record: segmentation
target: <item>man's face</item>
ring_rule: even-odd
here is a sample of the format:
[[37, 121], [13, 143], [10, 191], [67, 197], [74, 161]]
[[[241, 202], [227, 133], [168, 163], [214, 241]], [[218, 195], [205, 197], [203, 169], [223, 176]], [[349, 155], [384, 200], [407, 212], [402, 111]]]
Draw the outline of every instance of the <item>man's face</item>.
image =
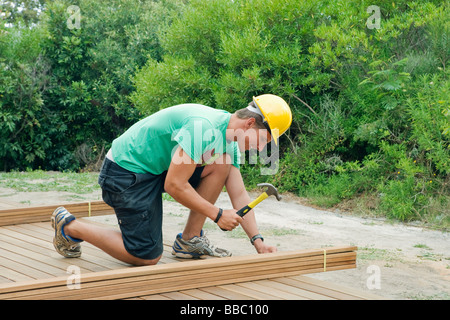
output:
[[271, 141], [272, 137], [267, 129], [262, 129], [256, 128], [255, 122], [255, 118], [249, 118], [245, 123], [242, 129], [236, 130], [234, 133], [235, 141], [237, 141], [241, 152], [254, 149], [262, 151], [267, 144]]
[[255, 149], [259, 151], [262, 151], [267, 144], [271, 141], [271, 136], [267, 129], [259, 129], [251, 128], [246, 131], [244, 142], [245, 142], [244, 146], [244, 150], [250, 150]]

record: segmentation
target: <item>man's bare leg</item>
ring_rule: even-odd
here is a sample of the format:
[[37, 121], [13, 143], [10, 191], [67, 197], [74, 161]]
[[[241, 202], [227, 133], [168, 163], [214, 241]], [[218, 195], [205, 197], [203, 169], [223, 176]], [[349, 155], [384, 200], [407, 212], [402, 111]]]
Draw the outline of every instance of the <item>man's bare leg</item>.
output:
[[[83, 240], [99, 248], [118, 260], [135, 265], [152, 265], [157, 263], [161, 257], [151, 260], [142, 259], [135, 257], [127, 252], [123, 243], [122, 234], [118, 231], [93, 225], [76, 220], [74, 220], [64, 227], [65, 234], [75, 238]], [[230, 161], [229, 156], [224, 155], [225, 159], [206, 166], [202, 173], [201, 181], [196, 190], [202, 197], [211, 203], [215, 203], [221, 192], [229, 174], [231, 165], [225, 161]], [[206, 219], [204, 215], [191, 210], [189, 217], [182, 235], [183, 239], [188, 240], [195, 236], [200, 236], [200, 234]]]
[[124, 246], [121, 232], [116, 230], [104, 228], [76, 220], [74, 220], [66, 225], [64, 229], [65, 234], [71, 237], [83, 240], [99, 248], [118, 260], [134, 265], [153, 265], [157, 263], [162, 256], [152, 260], [140, 259], [128, 253]]
[[[196, 189], [197, 193], [209, 202], [214, 204], [222, 191], [230, 171], [231, 166], [228, 161], [230, 160], [228, 155], [224, 155], [225, 161], [221, 159], [223, 161], [217, 161], [210, 165], [206, 166], [202, 173], [200, 185]], [[181, 237], [185, 240], [189, 240], [195, 236], [200, 236], [201, 231], [205, 222], [206, 218], [205, 216], [197, 212], [191, 210], [185, 227]]]

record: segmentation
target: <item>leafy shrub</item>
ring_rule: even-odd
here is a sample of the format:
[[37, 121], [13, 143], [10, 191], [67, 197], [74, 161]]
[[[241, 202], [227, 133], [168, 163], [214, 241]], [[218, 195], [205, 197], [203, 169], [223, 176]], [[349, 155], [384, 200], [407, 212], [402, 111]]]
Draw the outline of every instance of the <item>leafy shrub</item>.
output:
[[45, 114], [40, 111], [46, 108], [43, 98], [43, 92], [49, 81], [49, 63], [40, 52], [39, 43], [43, 37], [42, 29], [37, 28], [33, 29], [21, 28], [20, 29], [0, 30], [0, 124], [0, 168], [7, 170], [14, 168], [23, 168], [35, 162], [42, 163], [51, 145], [46, 133], [49, 122]]
[[[336, 206], [343, 201], [366, 195], [377, 198], [378, 210], [393, 218], [402, 220], [447, 221], [450, 213], [444, 209], [449, 202], [449, 169], [450, 109], [448, 75], [449, 45], [449, 10], [443, 1], [377, 1], [381, 12], [380, 29], [367, 29], [370, 1], [342, 0], [271, 0], [231, 1], [171, 0], [155, 1], [121, 0], [108, 1], [88, 0], [71, 1], [59, 0], [48, 2], [36, 28], [24, 29], [17, 25], [14, 32], [0, 40], [1, 64], [0, 90], [2, 107], [0, 111], [0, 138], [5, 147], [0, 152], [0, 164], [5, 169], [43, 166], [52, 169], [77, 169], [97, 160], [115, 137], [138, 119], [175, 104], [187, 102], [202, 103], [232, 112], [247, 105], [254, 95], [274, 92], [287, 100], [293, 112], [293, 124], [281, 141], [279, 168], [273, 176], [261, 176], [259, 171], [265, 164], [242, 165], [242, 174], [250, 187], [264, 181], [275, 183], [283, 191], [290, 191], [309, 198], [324, 206]], [[67, 8], [70, 4], [78, 4], [82, 13], [81, 29], [67, 29]]]
[[[175, 10], [184, 5], [182, 1], [172, 0], [157, 2], [144, 2], [136, 0], [121, 0], [107, 1], [85, 0], [73, 1], [59, 0], [46, 2], [43, 8], [43, 1], [35, 2], [42, 10], [37, 25], [28, 28], [36, 19], [32, 17], [24, 24], [11, 18], [14, 25], [4, 29], [0, 38], [2, 71], [0, 92], [2, 108], [0, 114], [4, 121], [0, 126], [1, 140], [5, 147], [0, 151], [0, 164], [4, 170], [14, 169], [37, 168], [56, 170], [77, 170], [91, 163], [97, 163], [114, 138], [118, 136], [141, 116], [131, 103], [128, 97], [135, 89], [130, 78], [136, 69], [144, 65], [148, 58], [161, 59], [162, 52], [157, 34], [160, 26], [170, 21]], [[69, 14], [67, 10], [70, 5], [78, 5], [81, 13], [80, 28], [68, 28]], [[26, 2], [27, 10], [32, 10], [30, 2]]]

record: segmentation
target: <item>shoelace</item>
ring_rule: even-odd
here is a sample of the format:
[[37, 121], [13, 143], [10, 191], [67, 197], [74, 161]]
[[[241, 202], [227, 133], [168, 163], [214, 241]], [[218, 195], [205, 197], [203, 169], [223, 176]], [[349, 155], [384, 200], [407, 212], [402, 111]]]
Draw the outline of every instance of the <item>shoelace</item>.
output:
[[201, 243], [202, 248], [209, 248], [211, 251], [216, 252], [216, 247], [210, 243], [209, 239], [206, 236], [206, 232], [204, 232], [204, 234], [198, 238], [199, 243]]
[[202, 236], [198, 237], [197, 237], [200, 243], [204, 244], [202, 245], [210, 246], [210, 242], [208, 238], [206, 238], [206, 231]]

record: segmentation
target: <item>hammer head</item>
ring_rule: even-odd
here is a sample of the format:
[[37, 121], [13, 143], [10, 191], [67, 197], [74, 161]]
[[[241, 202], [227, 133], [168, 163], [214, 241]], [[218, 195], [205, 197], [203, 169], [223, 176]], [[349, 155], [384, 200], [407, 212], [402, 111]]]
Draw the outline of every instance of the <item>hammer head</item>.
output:
[[274, 195], [278, 201], [280, 201], [282, 197], [279, 195], [277, 190], [272, 184], [266, 183], [261, 183], [256, 185], [259, 187], [267, 187], [266, 191], [265, 191], [269, 196]]

